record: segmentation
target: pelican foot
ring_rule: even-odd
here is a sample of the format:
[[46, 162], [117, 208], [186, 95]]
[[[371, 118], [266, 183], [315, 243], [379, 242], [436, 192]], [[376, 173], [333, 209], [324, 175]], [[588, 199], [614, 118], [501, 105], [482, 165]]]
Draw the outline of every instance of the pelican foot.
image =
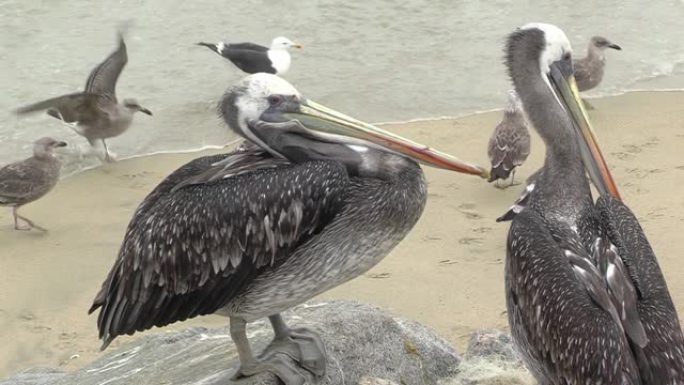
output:
[[286, 353], [274, 353], [266, 357], [256, 359], [253, 363], [241, 365], [237, 372], [232, 378], [233, 381], [243, 378], [266, 372], [274, 374], [286, 385], [303, 385], [311, 382], [312, 375]]
[[273, 373], [277, 376], [287, 385], [300, 385], [306, 383], [316, 382], [325, 375], [327, 361], [324, 346], [320, 336], [311, 330], [303, 328], [288, 329], [286, 333], [277, 336], [263, 351], [254, 364], [242, 365], [233, 379], [237, 379], [266, 371]]

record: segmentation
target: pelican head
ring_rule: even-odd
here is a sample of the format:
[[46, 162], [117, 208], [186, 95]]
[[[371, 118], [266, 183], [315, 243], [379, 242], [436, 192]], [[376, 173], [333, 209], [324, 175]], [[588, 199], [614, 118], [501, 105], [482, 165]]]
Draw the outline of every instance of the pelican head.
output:
[[270, 48], [274, 50], [287, 50], [290, 48], [302, 48], [302, 45], [298, 43], [293, 42], [289, 39], [285, 37], [281, 36], [273, 39]]
[[304, 97], [289, 83], [278, 76], [264, 73], [257, 73], [246, 77], [228, 90], [219, 105], [220, 113], [231, 129], [273, 155], [295, 161], [317, 159], [334, 159], [346, 164], [345, 160], [354, 156], [350, 152], [362, 153], [372, 149], [395, 154], [432, 166], [470, 174], [488, 177], [488, 172], [481, 167], [464, 162], [456, 158], [355, 119], [314, 102]]
[[[602, 194], [609, 193], [619, 199], [619, 193], [599, 147], [587, 113], [581, 100], [574, 76], [574, 71], [572, 58], [573, 50], [565, 33], [558, 27], [550, 24], [538, 23], [530, 23], [519, 28], [509, 36], [507, 46], [507, 56], [506, 60], [510, 75], [519, 94], [532, 77], [540, 76], [549, 88], [555, 100], [563, 110], [563, 114], [568, 116], [572, 124], [572, 128], [579, 138], [579, 145], [582, 158], [586, 169], [597, 188]], [[525, 65], [530, 60], [536, 61], [538, 65]], [[535, 127], [539, 129], [550, 129], [553, 127]], [[534, 104], [543, 100], [529, 100]], [[525, 110], [529, 115], [535, 111], [527, 111], [528, 105]]]

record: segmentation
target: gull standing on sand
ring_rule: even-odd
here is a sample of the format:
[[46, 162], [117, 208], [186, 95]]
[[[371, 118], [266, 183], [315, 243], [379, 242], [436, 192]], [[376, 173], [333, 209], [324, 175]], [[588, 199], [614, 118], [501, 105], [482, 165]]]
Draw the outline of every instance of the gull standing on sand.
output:
[[[488, 171], [320, 105], [302, 96], [292, 85], [277, 76], [261, 73], [248, 76], [226, 92], [218, 109], [231, 130], [254, 144], [232, 153], [199, 158], [174, 171], [144, 199], [131, 220], [117, 258], [90, 310], [101, 309], [98, 318], [99, 335], [106, 347], [115, 337], [219, 311], [230, 316], [230, 332], [241, 362], [235, 378], [271, 371], [287, 385], [299, 385], [324, 375], [327, 366], [324, 346], [319, 336], [310, 329], [288, 327], [279, 313], [360, 275], [382, 260], [408, 233], [420, 217], [426, 203], [427, 185], [419, 163], [487, 178]], [[262, 354], [254, 356], [246, 333], [246, 324], [268, 316], [274, 331], [275, 338]]]
[[252, 74], [261, 72], [279, 75], [286, 73], [289, 69], [291, 61], [289, 50], [292, 47], [301, 49], [301, 45], [281, 36], [273, 39], [270, 48], [265, 47], [254, 43], [241, 43], [229, 44], [221, 42], [217, 44], [201, 42], [196, 44], [207, 47], [229, 60], [240, 69], [248, 74]]
[[[571, 46], [564, 32], [554, 25], [533, 23], [515, 30], [507, 39], [506, 62], [510, 76], [529, 120], [546, 145], [545, 163], [536, 176], [525, 206], [514, 215], [508, 235], [505, 269], [505, 290], [508, 316], [512, 337], [524, 361], [540, 385], [585, 384], [660, 385], [684, 384], [684, 339], [676, 311], [656, 257], [636, 217], [623, 202], [603, 157], [574, 83]], [[587, 174], [599, 192], [598, 200], [594, 201]]]
[[[605, 64], [605, 49], [609, 48], [617, 50], [621, 50], [620, 46], [611, 42], [605, 38], [600, 36], [595, 36], [590, 39], [587, 51], [587, 56], [573, 61], [577, 86], [580, 91], [586, 91], [595, 88], [602, 80], [604, 74]], [[585, 102], [591, 109], [591, 104]]]
[[[488, 149], [488, 155], [491, 165], [490, 177], [488, 182], [492, 182], [497, 181], [496, 186], [502, 188], [510, 187], [514, 184], [515, 168], [523, 164], [529, 155], [530, 151], [530, 136], [521, 103], [514, 89], [508, 92], [508, 104], [504, 111], [504, 115], [502, 121], [498, 124], [489, 140]], [[499, 179], [504, 180], [511, 176], [510, 184], [501, 186], [497, 183]]]
[[[39, 199], [53, 189], [59, 179], [60, 174], [61, 162], [53, 153], [54, 148], [67, 146], [65, 142], [55, 140], [46, 136], [34, 142], [33, 156], [24, 160], [13, 163], [0, 168], [0, 206], [12, 206], [15, 230], [29, 230], [33, 228], [45, 231], [45, 229], [37, 225], [30, 220], [18, 214], [18, 210], [21, 206]], [[29, 227], [24, 227], [19, 225], [19, 220], [24, 221]]]
[[105, 160], [109, 161], [113, 160], [114, 155], [109, 152], [105, 139], [119, 136], [129, 128], [132, 122], [134, 113], [139, 112], [152, 115], [151, 111], [141, 106], [135, 99], [124, 99], [123, 103], [119, 104], [115, 94], [116, 83], [127, 61], [127, 51], [123, 36], [119, 33], [119, 47], [93, 70], [88, 77], [84, 91], [48, 99], [34, 104], [20, 108], [16, 111], [19, 115], [48, 109], [47, 114], [67, 123], [80, 135], [86, 138], [93, 147], [98, 140], [103, 143], [105, 154]]

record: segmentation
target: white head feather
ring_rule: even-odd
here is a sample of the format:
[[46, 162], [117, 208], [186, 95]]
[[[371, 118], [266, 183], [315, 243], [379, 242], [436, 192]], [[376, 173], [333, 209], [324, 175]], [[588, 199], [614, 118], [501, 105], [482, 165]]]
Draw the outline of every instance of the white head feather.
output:
[[519, 28], [523, 30], [530, 29], [536, 29], [541, 30], [544, 34], [546, 45], [539, 60], [540, 69], [542, 74], [548, 74], [550, 70], [550, 65], [554, 62], [559, 60], [567, 53], [572, 53], [572, 48], [568, 39], [564, 32], [555, 25], [543, 23], [529, 23]]

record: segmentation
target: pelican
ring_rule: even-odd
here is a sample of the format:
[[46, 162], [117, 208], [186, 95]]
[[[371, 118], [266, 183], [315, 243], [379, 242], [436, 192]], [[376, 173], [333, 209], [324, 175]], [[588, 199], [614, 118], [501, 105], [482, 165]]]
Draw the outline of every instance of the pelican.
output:
[[[529, 120], [546, 144], [545, 164], [535, 177], [525, 206], [514, 215], [508, 235], [505, 286], [509, 322], [513, 338], [526, 364], [539, 383], [544, 385], [587, 384], [648, 384], [671, 385], [684, 383], [684, 340], [677, 314], [655, 255], [635, 216], [622, 201], [599, 148], [580, 98], [573, 74], [572, 49], [565, 34], [555, 25], [532, 23], [515, 30], [507, 39], [506, 62], [510, 76]], [[585, 169], [600, 193], [594, 203]]]
[[151, 115], [151, 111], [143, 107], [134, 99], [124, 99], [120, 105], [116, 97], [115, 90], [117, 81], [128, 59], [126, 47], [121, 31], [118, 35], [119, 41], [118, 48], [108, 56], [105, 60], [92, 70], [88, 78], [83, 92], [74, 93], [52, 98], [16, 109], [16, 114], [24, 114], [46, 110], [49, 115], [70, 125], [76, 133], [86, 138], [92, 147], [99, 141], [103, 144], [105, 154], [104, 159], [110, 161], [114, 159], [114, 155], [110, 153], [105, 140], [120, 135], [130, 127], [135, 113], [140, 112]]
[[508, 92], [508, 102], [507, 106], [504, 110], [504, 115], [502, 120], [496, 127], [490, 138], [488, 145], [488, 154], [491, 165], [490, 177], [489, 182], [493, 182], [501, 179], [506, 180], [510, 175], [511, 179], [510, 184], [499, 187], [504, 188], [514, 185], [515, 168], [522, 165], [530, 154], [530, 136], [521, 103], [517, 95], [513, 89]]
[[295, 43], [285, 37], [281, 36], [273, 39], [270, 48], [252, 43], [237, 43], [229, 44], [221, 42], [217, 43], [211, 43], [201, 42], [196, 44], [207, 47], [218, 54], [229, 60], [241, 70], [249, 74], [263, 72], [273, 74], [281, 75], [285, 73], [289, 70], [291, 59], [289, 51], [290, 48], [302, 48], [301, 44]]
[[[235, 378], [269, 371], [289, 385], [300, 384], [324, 375], [326, 364], [324, 345], [312, 330], [288, 327], [279, 313], [362, 274], [383, 259], [408, 233], [423, 212], [427, 194], [423, 172], [416, 162], [486, 178], [488, 171], [349, 117], [304, 98], [292, 85], [275, 75], [260, 73], [248, 76], [227, 91], [219, 105], [220, 114], [233, 131], [252, 143], [233, 153], [199, 158], [174, 171], [143, 200], [128, 226], [119, 254], [89, 312], [99, 309], [98, 330], [105, 348], [115, 337], [219, 311], [230, 316], [230, 333], [242, 362]], [[268, 316], [276, 336], [262, 354], [255, 358], [246, 335], [246, 323]]]
[[[15, 230], [30, 230], [34, 228], [43, 231], [47, 230], [27, 218], [19, 215], [18, 210], [21, 206], [39, 199], [52, 190], [59, 180], [61, 165], [60, 161], [53, 153], [55, 148], [67, 146], [66, 142], [58, 141], [48, 137], [44, 137], [34, 142], [33, 156], [23, 160], [6, 165], [0, 169], [0, 206], [12, 206]], [[20, 226], [20, 220], [25, 222], [26, 226]]]

